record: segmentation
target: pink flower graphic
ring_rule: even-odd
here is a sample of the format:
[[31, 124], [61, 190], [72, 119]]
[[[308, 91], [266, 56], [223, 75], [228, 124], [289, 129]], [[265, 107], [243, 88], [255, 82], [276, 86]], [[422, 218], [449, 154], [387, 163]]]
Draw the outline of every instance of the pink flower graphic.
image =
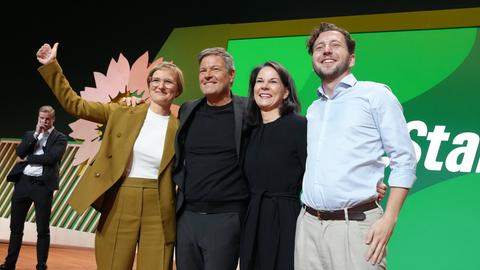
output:
[[[81, 97], [89, 101], [97, 101], [106, 103], [113, 102], [118, 102], [122, 97], [135, 96], [147, 101], [149, 97], [147, 81], [148, 72], [154, 67], [162, 62], [164, 58], [159, 58], [149, 65], [148, 62], [148, 52], [146, 52], [135, 61], [131, 68], [127, 59], [121, 54], [116, 62], [113, 58], [110, 62], [106, 75], [99, 72], [94, 72], [94, 76], [96, 88], [89, 87], [85, 87], [85, 90], [80, 92]], [[75, 139], [83, 141], [74, 157], [73, 165], [78, 165], [87, 160], [90, 162], [98, 151], [102, 140], [103, 130], [104, 125], [81, 119], [69, 124], [72, 131], [69, 135]], [[172, 104], [172, 113], [177, 116], [179, 106]]]

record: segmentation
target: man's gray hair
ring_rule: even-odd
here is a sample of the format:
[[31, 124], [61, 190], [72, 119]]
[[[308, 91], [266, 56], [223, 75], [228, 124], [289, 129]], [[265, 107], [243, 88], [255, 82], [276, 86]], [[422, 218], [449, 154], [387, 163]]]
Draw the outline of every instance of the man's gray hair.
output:
[[232, 55], [227, 52], [224, 48], [220, 47], [214, 47], [210, 48], [207, 48], [201, 51], [198, 56], [198, 59], [199, 65], [205, 56], [216, 55], [222, 57], [224, 61], [225, 65], [226, 69], [227, 67], [228, 72], [230, 72], [235, 69]]

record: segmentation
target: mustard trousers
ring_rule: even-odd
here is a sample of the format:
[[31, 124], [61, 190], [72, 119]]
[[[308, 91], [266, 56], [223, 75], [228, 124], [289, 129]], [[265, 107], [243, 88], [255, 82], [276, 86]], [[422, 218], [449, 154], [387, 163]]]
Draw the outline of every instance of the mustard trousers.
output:
[[96, 234], [95, 243], [95, 250], [97, 270], [132, 270], [136, 253], [137, 256], [136, 270], [171, 270], [173, 257], [173, 243], [165, 244], [164, 232], [160, 209], [158, 183], [157, 179], [126, 178], [117, 191], [107, 196], [104, 204], [106, 208], [102, 213]]

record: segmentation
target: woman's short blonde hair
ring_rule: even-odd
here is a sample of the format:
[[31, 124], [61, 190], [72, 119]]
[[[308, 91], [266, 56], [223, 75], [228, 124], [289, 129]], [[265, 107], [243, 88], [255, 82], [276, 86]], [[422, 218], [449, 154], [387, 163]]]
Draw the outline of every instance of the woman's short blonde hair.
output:
[[171, 62], [163, 62], [152, 68], [148, 74], [147, 81], [149, 85], [152, 79], [153, 74], [157, 71], [160, 70], [165, 69], [173, 71], [176, 75], [176, 81], [178, 88], [178, 92], [176, 97], [180, 96], [182, 94], [184, 86], [184, 78], [183, 73], [180, 68]]

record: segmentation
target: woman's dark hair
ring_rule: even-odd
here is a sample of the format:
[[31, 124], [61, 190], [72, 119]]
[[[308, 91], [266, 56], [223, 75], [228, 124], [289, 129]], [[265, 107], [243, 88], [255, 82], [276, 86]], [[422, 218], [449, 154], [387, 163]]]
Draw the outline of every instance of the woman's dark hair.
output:
[[247, 131], [256, 126], [263, 123], [261, 114], [258, 106], [255, 101], [254, 94], [254, 89], [256, 82], [257, 77], [261, 69], [265, 67], [270, 67], [274, 69], [278, 74], [283, 85], [288, 89], [289, 93], [287, 97], [283, 101], [280, 107], [280, 115], [282, 116], [292, 112], [298, 113], [301, 109], [301, 106], [297, 94], [295, 86], [293, 79], [287, 70], [280, 64], [274, 61], [268, 61], [252, 69], [250, 76], [249, 87], [248, 94], [249, 92], [245, 126], [245, 128]]

